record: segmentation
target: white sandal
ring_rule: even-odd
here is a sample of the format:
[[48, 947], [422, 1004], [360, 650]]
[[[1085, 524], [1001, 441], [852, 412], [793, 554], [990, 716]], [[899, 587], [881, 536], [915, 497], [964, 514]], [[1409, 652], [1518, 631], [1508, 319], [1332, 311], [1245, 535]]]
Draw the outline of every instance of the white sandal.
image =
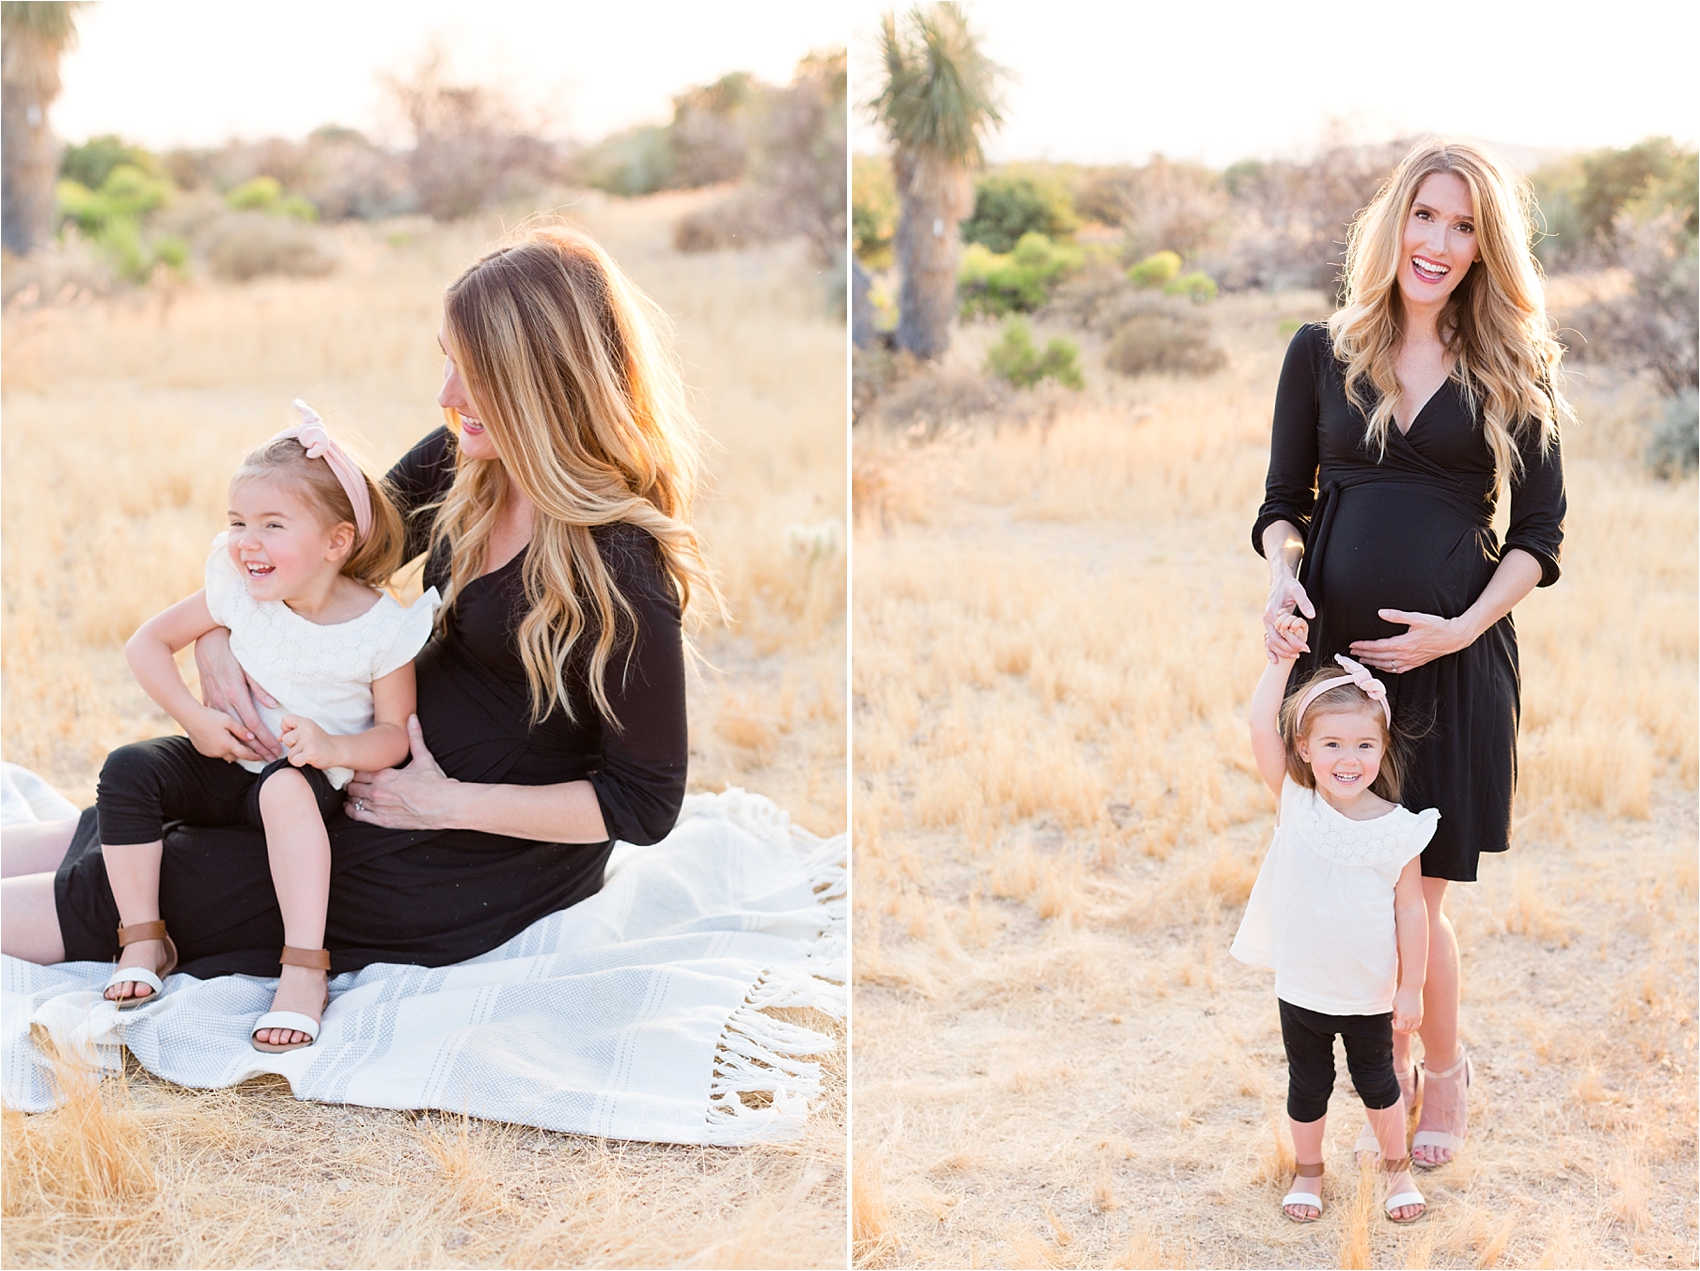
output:
[[[118, 941], [121, 949], [131, 944], [152, 940], [162, 940], [165, 956], [165, 964], [152, 970], [142, 967], [118, 968], [111, 976], [102, 990], [102, 996], [120, 1010], [131, 1009], [155, 1000], [163, 994], [163, 978], [171, 974], [178, 962], [177, 949], [168, 934], [163, 919], [117, 927]], [[104, 997], [115, 986], [128, 983], [141, 984], [150, 988], [150, 994], [143, 996], [133, 994], [120, 998]]]
[[[1468, 1117], [1468, 1090], [1473, 1077], [1473, 1067], [1465, 1050], [1460, 1046], [1459, 1056], [1453, 1065], [1442, 1071], [1426, 1072], [1427, 1080], [1458, 1083], [1455, 1105], [1444, 1112], [1431, 1105], [1431, 1111], [1435, 1111], [1437, 1119], [1446, 1118], [1447, 1129], [1418, 1129], [1411, 1142], [1412, 1150], [1424, 1147], [1440, 1147], [1456, 1155], [1464, 1147]], [[1439, 1168], [1451, 1161], [1429, 1162], [1418, 1158], [1413, 1161], [1414, 1168], [1425, 1171]]]
[[[1320, 1180], [1324, 1173], [1324, 1166], [1321, 1161], [1313, 1164], [1295, 1163], [1296, 1176], [1291, 1191], [1281, 1200], [1281, 1211], [1291, 1222], [1306, 1223], [1317, 1221], [1322, 1213], [1321, 1181], [1303, 1185], [1300, 1180], [1312, 1179]], [[1297, 1217], [1288, 1212], [1288, 1206], [1307, 1206], [1316, 1209], [1317, 1217]]]
[[[294, 1011], [272, 1011], [261, 1015], [249, 1031], [252, 1048], [265, 1053], [283, 1053], [315, 1044], [321, 1029], [321, 1020]], [[309, 950], [284, 945], [279, 959], [282, 964], [324, 971], [328, 974], [330, 967], [330, 955], [326, 949]], [[282, 1043], [262, 1042], [255, 1034], [269, 1029], [286, 1029], [306, 1034], [309, 1039], [304, 1042]], [[321, 1015], [328, 1003], [328, 982], [324, 1004], [321, 1008]]]

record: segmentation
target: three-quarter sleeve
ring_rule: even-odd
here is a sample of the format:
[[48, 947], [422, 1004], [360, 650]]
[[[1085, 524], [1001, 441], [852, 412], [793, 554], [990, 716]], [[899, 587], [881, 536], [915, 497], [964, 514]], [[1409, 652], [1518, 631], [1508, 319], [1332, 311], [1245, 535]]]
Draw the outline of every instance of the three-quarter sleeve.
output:
[[1263, 534], [1271, 523], [1286, 520], [1306, 534], [1316, 499], [1316, 481], [1319, 459], [1318, 428], [1319, 407], [1318, 378], [1318, 346], [1325, 337], [1319, 324], [1302, 326], [1289, 344], [1279, 381], [1275, 403], [1265, 498], [1253, 526], [1251, 536], [1255, 551], [1263, 555]]
[[431, 509], [446, 494], [454, 479], [456, 464], [456, 452], [453, 436], [445, 425], [431, 432], [397, 461], [386, 476], [386, 484], [402, 515], [407, 537], [403, 561], [411, 561], [428, 549], [434, 520]]
[[1559, 560], [1567, 505], [1559, 440], [1555, 436], [1545, 456], [1541, 455], [1536, 428], [1530, 427], [1518, 441], [1518, 451], [1522, 461], [1522, 473], [1514, 476], [1511, 484], [1510, 521], [1502, 550], [1518, 548], [1529, 553], [1540, 563], [1542, 575], [1538, 586], [1551, 586], [1560, 576]]
[[638, 845], [654, 844], [674, 828], [685, 791], [688, 750], [685, 679], [680, 609], [655, 539], [635, 527], [623, 524], [597, 536], [606, 569], [633, 608], [635, 621], [630, 644], [618, 647], [604, 675], [604, 687], [618, 726], [604, 722], [601, 760], [591, 779], [610, 838]]

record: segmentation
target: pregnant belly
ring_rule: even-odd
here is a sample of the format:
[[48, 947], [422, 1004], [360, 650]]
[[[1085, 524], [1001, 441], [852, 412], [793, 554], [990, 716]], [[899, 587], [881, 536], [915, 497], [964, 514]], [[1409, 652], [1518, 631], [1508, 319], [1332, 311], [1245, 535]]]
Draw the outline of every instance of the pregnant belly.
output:
[[1379, 484], [1340, 491], [1329, 540], [1322, 554], [1320, 590], [1327, 627], [1352, 639], [1377, 639], [1401, 633], [1406, 627], [1380, 619], [1377, 611], [1383, 607], [1456, 618], [1480, 595], [1497, 565], [1497, 547], [1491, 528], [1479, 525], [1444, 498], [1419, 488]]

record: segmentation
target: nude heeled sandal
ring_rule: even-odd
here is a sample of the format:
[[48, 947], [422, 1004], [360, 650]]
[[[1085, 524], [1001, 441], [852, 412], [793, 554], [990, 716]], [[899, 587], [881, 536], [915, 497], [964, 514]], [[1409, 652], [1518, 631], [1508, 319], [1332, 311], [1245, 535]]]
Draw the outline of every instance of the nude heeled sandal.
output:
[[1425, 1070], [1429, 1083], [1440, 1082], [1448, 1083], [1440, 1089], [1451, 1089], [1451, 1100], [1434, 1099], [1431, 1112], [1435, 1113], [1434, 1119], [1444, 1125], [1445, 1129], [1418, 1129], [1411, 1141], [1412, 1149], [1439, 1147], [1452, 1153], [1447, 1161], [1435, 1162], [1416, 1158], [1413, 1163], [1416, 1170], [1427, 1171], [1442, 1167], [1456, 1157], [1464, 1145], [1467, 1132], [1468, 1112], [1468, 1092], [1473, 1076], [1473, 1064], [1461, 1045], [1457, 1060], [1447, 1069], [1436, 1071]]
[[[271, 1011], [260, 1016], [251, 1029], [250, 1042], [255, 1050], [268, 1053], [282, 1053], [314, 1044], [320, 1033], [321, 1021], [297, 1012], [287, 1011]], [[310, 950], [284, 945], [280, 955], [280, 964], [322, 970], [328, 973], [331, 965], [329, 952], [325, 949]], [[260, 1041], [255, 1034], [268, 1029], [286, 1029], [307, 1034], [308, 1040], [304, 1042], [276, 1043]], [[327, 982], [324, 1004], [321, 1008], [321, 1015], [328, 1005], [329, 995]]]
[[[1295, 1168], [1296, 1177], [1290, 1191], [1280, 1202], [1282, 1214], [1294, 1223], [1316, 1222], [1320, 1217], [1323, 1210], [1320, 1181], [1305, 1183], [1300, 1180], [1320, 1180], [1324, 1173], [1324, 1163], [1317, 1162], [1312, 1164], [1296, 1163]], [[1288, 1206], [1307, 1206], [1317, 1209], [1317, 1217], [1298, 1217], [1288, 1212]]]
[[102, 990], [103, 995], [117, 985], [127, 983], [138, 983], [148, 986], [152, 992], [145, 996], [132, 995], [121, 998], [105, 998], [119, 1009], [130, 1009], [157, 999], [163, 992], [163, 978], [174, 970], [178, 961], [177, 949], [167, 932], [163, 919], [117, 927], [118, 942], [121, 949], [135, 943], [151, 940], [163, 941], [165, 956], [165, 964], [153, 970], [141, 967], [120, 968], [113, 973]]

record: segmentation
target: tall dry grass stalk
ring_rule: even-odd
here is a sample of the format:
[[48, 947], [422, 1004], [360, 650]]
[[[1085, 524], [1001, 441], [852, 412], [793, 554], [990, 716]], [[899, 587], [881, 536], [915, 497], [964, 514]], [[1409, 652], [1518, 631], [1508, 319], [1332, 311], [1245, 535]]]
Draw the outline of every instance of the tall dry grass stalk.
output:
[[[1420, 1179], [1433, 1211], [1416, 1230], [1395, 1227], [1358, 1199], [1351, 1145], [1362, 1119], [1342, 1066], [1328, 1138], [1325, 1219], [1299, 1228], [1277, 1212], [1292, 1166], [1284, 1128], [1285, 1068], [1269, 977], [1226, 956], [1272, 825], [1273, 801], [1253, 774], [1243, 719], [1256, 676], [1266, 574], [1246, 537], [1264, 479], [1273, 391], [1290, 324], [1325, 312], [1320, 295], [1225, 298], [1210, 311], [1230, 366], [1205, 380], [1121, 379], [1099, 371], [1087, 340], [1088, 388], [1045, 425], [898, 435], [863, 429], [856, 440], [855, 717], [857, 1160], [880, 1144], [891, 1265], [1343, 1265], [1522, 1266], [1585, 1251], [1593, 1266], [1694, 1265], [1696, 486], [1648, 480], [1629, 441], [1643, 391], [1636, 383], [1583, 385], [1583, 421], [1567, 444], [1570, 509], [1564, 580], [1518, 607], [1525, 703], [1514, 847], [1447, 902], [1464, 949], [1464, 1039], [1476, 1059], [1472, 1141], [1458, 1163]], [[996, 332], [967, 328], [957, 356], [972, 366]], [[948, 1180], [960, 1200], [940, 1218], [930, 1200]]]
[[[227, 477], [242, 453], [285, 423], [289, 399], [300, 395], [387, 462], [438, 423], [440, 289], [502, 231], [496, 219], [443, 226], [423, 221], [342, 230], [346, 267], [332, 278], [189, 288], [4, 318], [4, 752], [85, 803], [108, 748], [173, 729], [128, 676], [121, 643], [149, 614], [197, 589], [209, 540], [222, 524]], [[295, 1103], [270, 1082], [212, 1094], [179, 1090], [132, 1071], [128, 1106], [109, 1091], [43, 1117], [6, 1116], [6, 1220], [0, 1255], [8, 1266], [843, 1265], [845, 1225], [843, 1056], [831, 1063], [830, 1094], [803, 1143], [788, 1148], [729, 1152], [596, 1142], [516, 1128]], [[845, 824], [844, 553], [844, 327], [829, 314], [800, 247], [682, 256], [670, 249], [672, 224], [700, 195], [621, 202], [588, 196], [567, 208], [674, 317], [687, 380], [715, 447], [700, 525], [739, 626], [700, 638], [708, 668], [690, 686], [692, 786], [713, 789], [731, 782], [770, 795], [809, 828], [831, 834]], [[121, 1178], [158, 1180], [122, 1204], [74, 1201], [60, 1161], [92, 1124], [136, 1152], [111, 1158]]]

